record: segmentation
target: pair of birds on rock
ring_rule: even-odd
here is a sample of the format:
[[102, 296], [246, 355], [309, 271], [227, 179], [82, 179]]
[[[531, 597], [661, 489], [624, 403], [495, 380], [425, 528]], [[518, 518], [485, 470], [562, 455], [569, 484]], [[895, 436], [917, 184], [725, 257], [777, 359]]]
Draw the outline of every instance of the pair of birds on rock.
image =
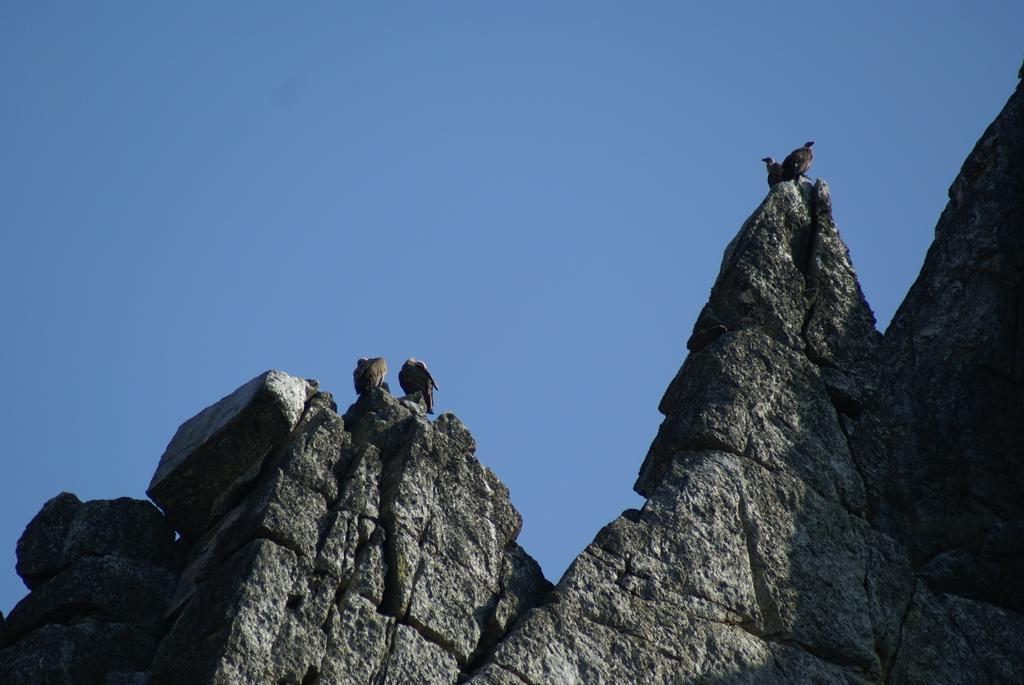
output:
[[769, 187], [772, 187], [778, 183], [784, 181], [798, 180], [810, 167], [813, 157], [812, 148], [814, 141], [808, 141], [801, 147], [790, 153], [780, 164], [771, 157], [761, 159], [766, 163]]
[[[438, 387], [424, 362], [410, 358], [405, 361], [399, 373], [399, 382], [404, 392], [408, 395], [418, 391], [425, 401], [427, 414], [433, 414], [433, 393]], [[387, 365], [383, 356], [374, 358], [361, 358], [357, 360], [357, 365], [353, 373], [354, 384], [357, 395], [362, 395], [374, 388], [380, 387], [387, 372]]]

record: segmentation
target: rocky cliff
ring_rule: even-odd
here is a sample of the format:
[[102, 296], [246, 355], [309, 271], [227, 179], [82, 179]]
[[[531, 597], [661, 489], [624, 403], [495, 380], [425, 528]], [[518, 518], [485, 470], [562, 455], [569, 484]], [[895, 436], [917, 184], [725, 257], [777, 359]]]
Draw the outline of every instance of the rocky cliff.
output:
[[834, 222], [827, 184], [785, 182], [774, 187], [727, 247], [719, 275], [687, 345], [689, 353], [658, 406], [665, 417], [634, 486], [647, 502], [606, 525], [553, 588], [515, 540], [521, 523], [504, 486], [477, 460], [472, 435], [451, 413], [428, 421], [416, 396], [397, 399], [383, 389], [365, 395], [342, 415], [315, 382], [267, 371], [180, 426], [161, 459], [148, 492], [153, 500], [82, 501], [65, 492], [45, 504], [18, 543], [18, 572], [32, 591], [0, 624], [0, 681], [7, 683], [624, 683], [1024, 683], [1024, 251], [1024, 92], [1019, 88], [963, 165], [924, 267], [884, 338], [878, 334]]
[[148, 492], [166, 516], [146, 501], [81, 502], [67, 492], [48, 502], [28, 527], [18, 544], [19, 572], [33, 590], [8, 616], [0, 668], [10, 682], [287, 683], [313, 682], [380, 683], [451, 682], [470, 671], [525, 610], [539, 603], [550, 588], [535, 562], [514, 542], [522, 523], [504, 486], [474, 456], [474, 439], [456, 417], [448, 413], [429, 423], [417, 401], [398, 400], [381, 388], [363, 397], [341, 417], [329, 396], [308, 381], [272, 371], [259, 376], [182, 425], [166, 449]]

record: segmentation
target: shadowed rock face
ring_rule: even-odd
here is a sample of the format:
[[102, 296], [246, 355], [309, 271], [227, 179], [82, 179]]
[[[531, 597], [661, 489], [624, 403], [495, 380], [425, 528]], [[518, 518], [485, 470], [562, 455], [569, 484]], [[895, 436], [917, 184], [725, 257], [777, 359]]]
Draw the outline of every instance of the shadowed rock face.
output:
[[884, 338], [878, 335], [835, 224], [825, 183], [785, 182], [776, 185], [728, 245], [717, 281], [687, 343], [689, 353], [658, 406], [665, 417], [640, 469], [635, 487], [648, 501], [604, 526], [553, 589], [515, 540], [521, 523], [504, 486], [475, 457], [475, 441], [451, 413], [428, 422], [416, 397], [396, 399], [383, 387], [366, 393], [342, 415], [315, 383], [267, 371], [181, 426], [162, 458], [149, 492], [164, 511], [131, 499], [84, 502], [65, 492], [44, 505], [18, 542], [18, 572], [33, 591], [0, 621], [0, 673], [5, 683], [483, 683], [509, 685], [632, 683], [1024, 683], [1024, 414], [1024, 227], [1024, 96], [1019, 89], [976, 147], [953, 186], [924, 269]]
[[81, 502], [73, 494], [63, 493], [47, 502], [26, 528], [17, 545], [17, 570], [32, 590], [0, 624], [0, 647], [5, 641], [11, 645], [0, 652], [0, 683], [33, 683], [102, 682], [106, 675], [147, 670], [163, 631], [162, 617], [180, 572], [179, 553], [174, 543], [174, 532], [159, 511], [149, 502], [126, 498]]
[[857, 442], [870, 469], [867, 478], [875, 521], [907, 546], [916, 566], [936, 591], [958, 593], [1024, 612], [1024, 473], [1024, 91], [1020, 86], [977, 144], [950, 189], [950, 200], [936, 227], [936, 237], [918, 277], [888, 329], [881, 350], [882, 390], [871, 412], [871, 426]]

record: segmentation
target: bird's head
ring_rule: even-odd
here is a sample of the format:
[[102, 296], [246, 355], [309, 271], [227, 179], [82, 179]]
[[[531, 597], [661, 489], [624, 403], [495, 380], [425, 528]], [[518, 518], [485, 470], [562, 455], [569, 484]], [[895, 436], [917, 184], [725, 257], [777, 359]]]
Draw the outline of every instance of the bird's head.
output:
[[760, 161], [762, 161], [769, 165], [773, 164], [775, 161], [771, 156], [764, 158]]
[[814, 145], [814, 141], [809, 141], [804, 144], [805, 149], [806, 148], [810, 148]]

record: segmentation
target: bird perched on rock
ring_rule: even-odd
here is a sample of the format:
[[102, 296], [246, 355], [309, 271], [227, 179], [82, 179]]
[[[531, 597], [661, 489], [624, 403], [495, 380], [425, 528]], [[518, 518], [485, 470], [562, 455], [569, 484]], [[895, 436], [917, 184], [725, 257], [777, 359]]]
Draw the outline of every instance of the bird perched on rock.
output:
[[374, 358], [361, 358], [357, 360], [357, 365], [353, 373], [354, 384], [357, 395], [361, 395], [374, 388], [380, 387], [387, 372], [386, 360], [382, 357]]
[[433, 414], [433, 390], [439, 389], [424, 362], [410, 358], [405, 361], [399, 373], [399, 382], [405, 394], [411, 394], [415, 392], [420, 392], [426, 404], [427, 414]]
[[770, 156], [762, 159], [766, 164], [768, 176], [767, 177], [769, 187], [772, 187], [783, 180], [783, 167]]
[[785, 158], [782, 164], [783, 174], [782, 180], [786, 181], [799, 179], [810, 167], [813, 156], [811, 149], [814, 143], [813, 141], [807, 141], [804, 146], [793, 151]]

